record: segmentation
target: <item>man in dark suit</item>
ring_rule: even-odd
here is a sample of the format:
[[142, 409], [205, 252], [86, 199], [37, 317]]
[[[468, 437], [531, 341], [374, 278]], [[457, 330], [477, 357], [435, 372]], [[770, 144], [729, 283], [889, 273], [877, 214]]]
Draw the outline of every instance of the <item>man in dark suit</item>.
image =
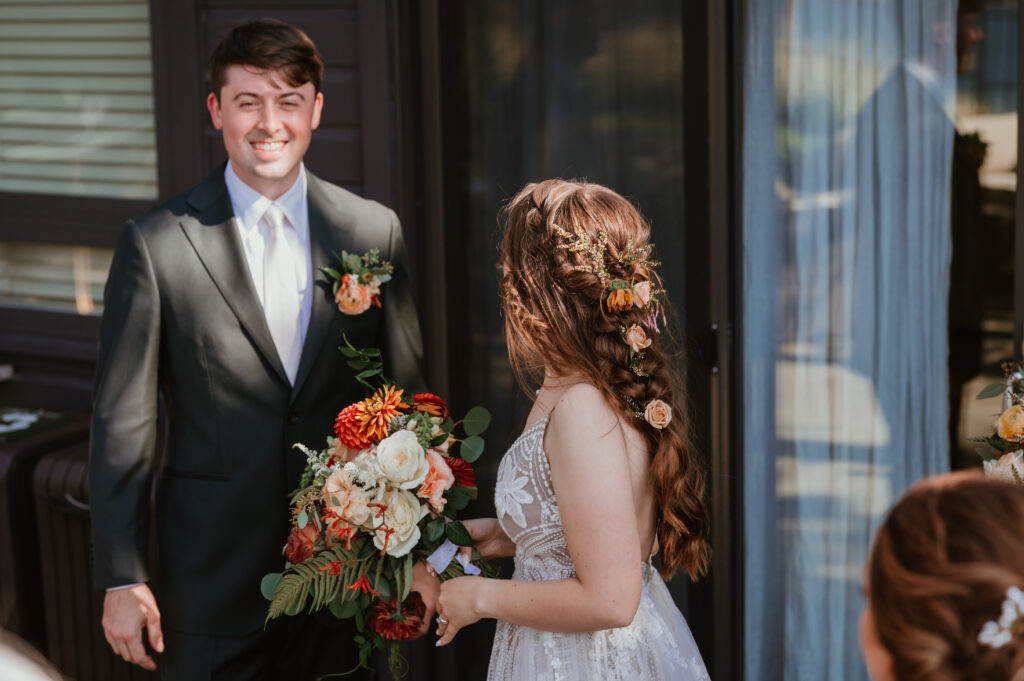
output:
[[[229, 160], [196, 187], [129, 221], [119, 236], [105, 294], [93, 418], [90, 477], [97, 587], [106, 590], [103, 623], [108, 642], [125, 659], [151, 670], [157, 666], [144, 646], [143, 627], [164, 678], [244, 679], [305, 678], [290, 661], [315, 639], [310, 621], [263, 628], [267, 604], [260, 595], [260, 577], [282, 567], [281, 549], [288, 532], [288, 492], [295, 487], [306, 458], [289, 447], [295, 442], [321, 447], [340, 408], [364, 396], [337, 347], [344, 333], [355, 346], [383, 348], [387, 373], [408, 387], [420, 387], [421, 338], [411, 298], [401, 228], [393, 211], [318, 179], [304, 169], [302, 160], [320, 118], [322, 63], [313, 43], [300, 30], [275, 20], [255, 19], [237, 24], [213, 51], [208, 106], [214, 126], [222, 131]], [[332, 264], [332, 252], [366, 253], [373, 248], [394, 265], [394, 278], [381, 288], [381, 305], [354, 315], [341, 314], [319, 267]], [[157, 470], [156, 447], [158, 392], [165, 401], [167, 436], [163, 465]], [[154, 477], [157, 561], [151, 572], [146, 558]], [[334, 640], [336, 670], [345, 668], [344, 641]]]

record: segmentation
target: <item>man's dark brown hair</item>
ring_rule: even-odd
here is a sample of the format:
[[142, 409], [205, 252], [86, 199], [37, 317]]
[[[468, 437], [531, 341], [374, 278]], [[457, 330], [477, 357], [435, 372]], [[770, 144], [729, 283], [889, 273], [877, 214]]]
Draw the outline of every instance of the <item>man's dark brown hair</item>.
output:
[[236, 23], [214, 48], [210, 58], [210, 73], [212, 90], [219, 100], [221, 90], [225, 83], [227, 67], [234, 65], [245, 65], [263, 71], [280, 71], [289, 85], [297, 86], [310, 82], [318, 94], [321, 90], [323, 63], [315, 45], [303, 31], [291, 25], [273, 18], [249, 18]]

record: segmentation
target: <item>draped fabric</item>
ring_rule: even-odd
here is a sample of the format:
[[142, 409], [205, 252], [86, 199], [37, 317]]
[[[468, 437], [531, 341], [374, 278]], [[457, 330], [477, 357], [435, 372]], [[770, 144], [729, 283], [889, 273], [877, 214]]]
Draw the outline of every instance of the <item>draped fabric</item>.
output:
[[947, 302], [951, 253], [950, 196], [955, 80], [956, 0], [746, 0], [743, 79], [743, 299], [745, 594], [745, 678], [750, 681], [868, 679], [856, 643], [861, 573], [874, 527], [898, 493], [919, 478], [948, 469], [947, 408]]

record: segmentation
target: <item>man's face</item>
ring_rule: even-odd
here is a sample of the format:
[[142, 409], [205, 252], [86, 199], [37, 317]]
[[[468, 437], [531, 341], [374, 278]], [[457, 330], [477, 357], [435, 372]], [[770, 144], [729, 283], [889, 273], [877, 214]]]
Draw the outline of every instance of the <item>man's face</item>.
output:
[[227, 68], [225, 82], [218, 97], [212, 92], [208, 97], [207, 104], [214, 127], [223, 131], [223, 140], [233, 169], [246, 184], [271, 199], [276, 199], [289, 189], [298, 177], [301, 162], [310, 142], [312, 130], [318, 128], [323, 102], [322, 93], [316, 93], [312, 82], [291, 87], [278, 71], [260, 71], [248, 66], [233, 65]]

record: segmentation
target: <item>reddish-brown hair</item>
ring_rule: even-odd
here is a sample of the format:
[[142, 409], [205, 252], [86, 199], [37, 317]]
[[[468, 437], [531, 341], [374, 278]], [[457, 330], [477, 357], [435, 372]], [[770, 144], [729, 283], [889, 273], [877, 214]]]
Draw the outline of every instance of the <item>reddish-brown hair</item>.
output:
[[[631, 370], [629, 348], [621, 337], [621, 328], [641, 323], [649, 311], [634, 307], [610, 313], [602, 302], [608, 290], [595, 274], [573, 268], [594, 263], [586, 254], [562, 249], [553, 224], [596, 241], [602, 228], [607, 232], [608, 273], [625, 281], [651, 281], [654, 286], [661, 284], [656, 272], [639, 263], [621, 263], [617, 256], [631, 245], [639, 248], [650, 243], [650, 227], [630, 202], [604, 186], [574, 181], [550, 180], [528, 185], [508, 202], [503, 212], [504, 232], [499, 268], [502, 273], [500, 284], [509, 357], [523, 388], [529, 379], [539, 383], [544, 366], [566, 375], [578, 373], [599, 389], [624, 421], [633, 421], [647, 440], [651, 456], [651, 469], [660, 517], [658, 537], [662, 553], [662, 574], [669, 576], [682, 567], [693, 579], [705, 572], [710, 560], [709, 523], [705, 502], [706, 474], [690, 443], [687, 401], [678, 369], [679, 356], [673, 356], [666, 346], [667, 333], [653, 334], [653, 344], [644, 351], [638, 367], [650, 377], [643, 377]], [[636, 419], [626, 397], [641, 408], [654, 398], [670, 404], [674, 415], [668, 427], [659, 431]]]
[[1019, 636], [998, 650], [979, 643], [977, 638], [985, 622], [998, 619], [1009, 586], [1024, 587], [1024, 487], [1007, 482], [987, 479], [978, 473], [964, 472], [928, 479], [911, 488], [891, 510], [876, 534], [868, 565], [868, 593], [875, 626], [881, 642], [893, 657], [895, 677], [900, 681], [1024, 680], [1024, 646]]
[[229, 66], [240, 65], [252, 67], [261, 71], [279, 71], [287, 83], [293, 87], [311, 82], [318, 94], [321, 90], [323, 63], [315, 45], [303, 31], [291, 25], [273, 18], [247, 18], [235, 24], [214, 48], [210, 58], [210, 74], [212, 91], [219, 100], [221, 90], [226, 82], [226, 72]]

